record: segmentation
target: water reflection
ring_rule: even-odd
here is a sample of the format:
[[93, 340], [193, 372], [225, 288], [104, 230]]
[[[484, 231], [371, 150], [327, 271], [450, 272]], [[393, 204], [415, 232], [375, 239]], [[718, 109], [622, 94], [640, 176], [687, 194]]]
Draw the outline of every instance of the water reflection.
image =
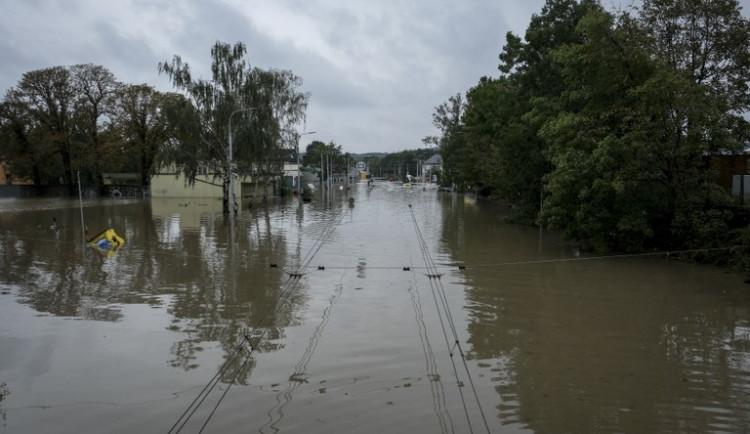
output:
[[275, 404], [268, 412], [268, 420], [259, 430], [260, 433], [272, 432], [278, 432], [277, 423], [285, 417], [284, 410], [286, 406], [290, 404], [293, 399], [294, 393], [301, 385], [308, 383], [307, 372], [308, 366], [316, 350], [337, 300], [341, 295], [343, 288], [342, 284], [338, 284], [334, 293], [329, 299], [329, 303], [323, 311], [320, 321], [315, 328], [302, 356], [295, 365], [292, 373], [289, 377], [286, 386], [276, 393]]
[[[535, 432], [745, 432], [750, 428], [749, 375], [750, 357], [748, 350], [748, 296], [736, 276], [711, 269], [647, 258], [549, 262], [553, 258], [565, 258], [566, 247], [550, 236], [538, 245], [529, 246], [530, 235], [497, 221], [488, 225], [483, 212], [455, 204], [445, 208], [446, 218], [461, 223], [443, 225], [446, 246], [465, 264], [472, 357], [483, 361], [503, 402], [497, 407], [498, 415], [507, 425], [521, 424]], [[520, 259], [532, 263], [511, 265]], [[476, 267], [472, 264], [499, 264]]]
[[[172, 317], [171, 331], [180, 332], [185, 337], [172, 345], [170, 365], [188, 370], [197, 368], [196, 359], [205, 342], [220, 342], [228, 354], [236, 344], [237, 337], [262, 314], [274, 309], [283, 274], [269, 267], [269, 260], [281, 261], [287, 258], [285, 225], [278, 221], [289, 215], [283, 207], [267, 207], [256, 213], [245, 212], [238, 221], [237, 232], [247, 236], [236, 236], [234, 249], [217, 201], [198, 201], [88, 202], [83, 210], [87, 228], [111, 226], [124, 235], [128, 244], [114, 257], [101, 257], [83, 243], [79, 206], [76, 201], [56, 199], [39, 201], [28, 206], [7, 207], [0, 214], [0, 273], [5, 284], [19, 283], [19, 300], [40, 312], [58, 316], [113, 322], [123, 319], [120, 304], [161, 304], [163, 295], [170, 295], [168, 310]], [[293, 323], [293, 309], [276, 312], [267, 322], [271, 340], [283, 335], [283, 328]], [[249, 374], [250, 367], [238, 377], [241, 384]], [[273, 350], [274, 344], [266, 343], [259, 350]], [[302, 299], [293, 296], [290, 303], [301, 303]]]
[[[112, 226], [127, 242], [114, 257], [102, 257], [85, 245], [78, 201], [63, 199], [1, 202], [0, 216], [0, 379], [14, 392], [2, 402], [12, 432], [54, 431], [64, 419], [66, 431], [85, 432], [114, 420], [131, 420], [130, 425], [107, 425], [114, 433], [140, 429], [166, 431], [214, 374], [222, 394], [234, 385], [211, 427], [217, 431], [238, 432], [463, 432], [477, 408], [464, 410], [445, 345], [429, 279], [420, 268], [429, 254], [443, 274], [441, 279], [479, 397], [493, 432], [750, 432], [750, 296], [740, 277], [710, 268], [645, 257], [577, 261], [569, 246], [552, 234], [502, 223], [506, 208], [481, 201], [464, 201], [462, 196], [384, 185], [369, 189], [357, 187], [305, 204], [283, 200], [249, 210], [244, 206], [234, 224], [222, 217], [219, 200], [88, 201], [82, 207], [86, 225], [93, 233]], [[427, 243], [418, 243], [408, 204]], [[80, 425], [66, 417], [71, 410], [83, 415]]]

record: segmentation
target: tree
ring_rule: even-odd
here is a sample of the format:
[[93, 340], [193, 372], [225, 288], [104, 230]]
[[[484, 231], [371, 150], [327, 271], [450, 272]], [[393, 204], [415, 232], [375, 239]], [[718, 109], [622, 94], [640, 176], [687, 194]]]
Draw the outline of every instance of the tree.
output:
[[[223, 210], [228, 214], [231, 176], [235, 170], [240, 174], [253, 174], [265, 178], [274, 173], [273, 164], [279, 164], [279, 156], [283, 148], [293, 148], [293, 136], [285, 132], [294, 130], [293, 125], [304, 121], [308, 95], [297, 91], [302, 81], [289, 71], [252, 69], [245, 59], [246, 46], [239, 42], [233, 46], [217, 41], [211, 50], [212, 64], [212, 80], [193, 79], [189, 66], [176, 55], [171, 62], [159, 63], [159, 72], [167, 74], [175, 88], [182, 91], [195, 108], [199, 120], [197, 136], [185, 150], [196, 153], [196, 158], [173, 158], [171, 162], [182, 170], [189, 182], [194, 182], [198, 164], [216, 163], [225, 160], [225, 165], [217, 165], [216, 176], [223, 179]], [[230, 139], [234, 142], [231, 150], [229, 145]]]
[[467, 149], [462, 122], [462, 116], [466, 106], [461, 94], [457, 93], [435, 108], [433, 115], [433, 124], [442, 134], [438, 137], [427, 137], [422, 140], [426, 143], [434, 143], [439, 146], [445, 174], [442, 180], [443, 185], [457, 185], [461, 191], [471, 187], [477, 180], [471, 170], [474, 160]]
[[333, 142], [325, 143], [321, 141], [314, 140], [306, 147], [304, 155], [302, 159], [302, 164], [306, 166], [321, 167], [321, 158], [325, 158], [327, 156], [337, 158], [342, 155], [342, 149], [341, 145], [337, 145]]
[[112, 73], [101, 65], [81, 64], [70, 67], [71, 80], [75, 97], [75, 105], [74, 132], [82, 146], [81, 158], [84, 162], [84, 167], [92, 167], [94, 180], [97, 190], [101, 193], [103, 186], [103, 172], [111, 158], [111, 154], [117, 141], [113, 134], [108, 134], [117, 94], [122, 85], [117, 81]]
[[382, 170], [383, 174], [389, 177], [393, 177], [400, 180], [406, 180], [408, 175], [413, 176], [417, 176], [421, 174], [420, 169], [421, 162], [425, 161], [436, 152], [432, 149], [417, 149], [415, 150], [405, 150], [400, 152], [388, 154], [381, 159], [379, 169]]
[[459, 93], [435, 110], [433, 122], [443, 135], [438, 138], [426, 138], [425, 142], [438, 142], [444, 162], [443, 182], [455, 184], [460, 190], [471, 190], [515, 204], [519, 220], [533, 221], [539, 209], [539, 200], [544, 178], [551, 168], [544, 152], [546, 144], [538, 134], [540, 128], [555, 109], [544, 101], [557, 97], [564, 90], [561, 69], [551, 54], [557, 47], [581, 42], [581, 36], [575, 32], [576, 25], [589, 9], [598, 7], [595, 1], [548, 0], [540, 13], [533, 16], [523, 39], [511, 33], [506, 35], [506, 43], [500, 56], [501, 77], [497, 79], [484, 77], [466, 94], [465, 103]]
[[622, 15], [619, 25], [615, 25], [614, 16], [601, 10], [591, 10], [579, 23], [577, 31], [586, 38], [584, 43], [561, 47], [553, 53], [562, 69], [566, 91], [547, 103], [558, 108], [558, 113], [548, 118], [540, 130], [540, 135], [548, 145], [545, 152], [553, 167], [547, 178], [544, 206], [539, 219], [549, 227], [563, 230], [565, 237], [582, 241], [586, 246], [599, 250], [641, 250], [645, 244], [654, 242], [655, 226], [666, 211], [666, 191], [657, 176], [657, 161], [651, 139], [653, 124], [649, 113], [641, 111], [647, 108], [638, 90], [653, 75], [655, 66], [642, 47], [643, 37], [628, 15]]
[[0, 155], [11, 173], [11, 177], [23, 178], [31, 178], [37, 186], [43, 183], [46, 172], [43, 166], [51, 152], [43, 146], [33, 135], [38, 135], [39, 129], [32, 119], [31, 115], [22, 102], [19, 92], [15, 89], [10, 89], [7, 93], [5, 99], [0, 105]]
[[[676, 50], [677, 46], [696, 48], [694, 43], [681, 44], [675, 34], [683, 25], [647, 27], [655, 21], [648, 14], [674, 18], [685, 13], [690, 35], [709, 34], [715, 30], [691, 26], [697, 22], [732, 22], [735, 13], [719, 7], [700, 19], [692, 18], [681, 2], [660, 5], [658, 11], [647, 1], [643, 15], [637, 20], [624, 13], [618, 20], [604, 11], [591, 11], [579, 24], [578, 31], [585, 40], [583, 44], [564, 46], [555, 51], [555, 57], [562, 67], [566, 91], [549, 103], [559, 109], [558, 114], [547, 119], [539, 134], [549, 145], [545, 153], [555, 166], [548, 178], [542, 221], [552, 228], [563, 229], [568, 237], [580, 240], [597, 250], [639, 250], [652, 246], [691, 248], [721, 244], [729, 232], [728, 196], [716, 187], [705, 165], [705, 156], [720, 149], [732, 149], [740, 142], [745, 128], [731, 109], [741, 98], [740, 92], [724, 85], [734, 79], [715, 70], [714, 79], [706, 81], [697, 65], [680, 60], [701, 57], [700, 50], [689, 54]], [[720, 44], [708, 38], [697, 45], [717, 48]], [[724, 60], [724, 66], [743, 61], [743, 55]], [[658, 40], [665, 41], [666, 47], [654, 48]], [[660, 29], [672, 29], [660, 36]]]
[[42, 154], [59, 156], [62, 164], [62, 174], [63, 184], [67, 185], [72, 195], [75, 190], [74, 177], [72, 163], [73, 156], [72, 151], [71, 136], [73, 125], [75, 94], [72, 84], [69, 70], [60, 66], [26, 72], [17, 86], [11, 93], [12, 104], [17, 109], [27, 111], [29, 121], [38, 128], [40, 144], [36, 149]]
[[659, 118], [661, 134], [657, 135], [661, 159], [660, 172], [672, 194], [670, 229], [676, 239], [701, 247], [713, 242], [712, 231], [706, 232], [705, 227], [726, 227], [727, 213], [717, 211], [714, 206], [727, 200], [717, 196], [709, 171], [704, 169], [704, 156], [721, 151], [733, 151], [741, 149], [748, 142], [749, 123], [744, 117], [750, 107], [750, 95], [747, 91], [747, 71], [750, 66], [750, 21], [742, 16], [738, 2], [734, 0], [699, 1], [695, 0], [650, 0], [644, 2], [639, 22], [647, 38], [648, 50], [661, 67], [644, 88], [643, 97], [653, 104], [653, 97], [657, 97], [663, 109]]
[[[166, 151], [170, 139], [178, 136], [177, 130], [170, 130], [165, 104], [177, 104], [169, 99], [178, 99], [180, 95], [172, 94], [166, 95], [159, 92], [147, 84], [123, 86], [118, 93], [115, 123], [124, 148], [135, 163], [140, 179], [141, 185], [149, 185], [151, 172], [159, 150]], [[172, 119], [180, 119], [175, 114]]]
[[325, 171], [329, 164], [332, 167], [337, 167], [341, 159], [342, 153], [342, 149], [341, 145], [337, 145], [333, 142], [325, 143], [317, 140], [311, 142], [306, 148], [304, 156], [301, 163], [306, 166], [318, 167], [321, 171], [321, 182], [327, 180], [327, 174]]
[[497, 102], [502, 106], [492, 111], [498, 115], [491, 120], [495, 125], [497, 154], [495, 160], [499, 168], [500, 177], [496, 182], [500, 198], [514, 204], [519, 212], [516, 217], [531, 222], [538, 211], [544, 180], [552, 167], [545, 151], [548, 144], [539, 133], [546, 120], [555, 115], [559, 109], [555, 104], [556, 99], [566, 90], [562, 68], [553, 54], [559, 47], [579, 45], [585, 39], [575, 30], [578, 23], [588, 11], [600, 9], [599, 2], [592, 0], [547, 0], [540, 14], [533, 15], [522, 39], [508, 32], [506, 39], [507, 43], [500, 55], [500, 62], [502, 96]]

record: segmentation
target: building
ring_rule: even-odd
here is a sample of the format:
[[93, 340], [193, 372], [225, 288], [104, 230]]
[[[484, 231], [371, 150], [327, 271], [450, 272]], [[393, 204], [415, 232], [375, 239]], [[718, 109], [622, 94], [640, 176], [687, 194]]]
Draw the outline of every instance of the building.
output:
[[709, 160], [709, 167], [714, 173], [714, 179], [716, 183], [733, 196], [741, 199], [742, 203], [747, 203], [750, 198], [750, 177], [748, 174], [750, 167], [750, 154], [747, 149], [743, 152], [738, 153], [716, 154], [711, 156]]
[[422, 163], [422, 171], [424, 178], [431, 181], [436, 182], [437, 180], [436, 173], [442, 171], [442, 158], [439, 154], [435, 154]]
[[32, 185], [33, 181], [30, 179], [23, 179], [13, 176], [7, 163], [0, 158], [0, 185]]
[[[188, 184], [182, 172], [173, 168], [163, 168], [151, 177], [150, 188], [151, 197], [176, 198], [215, 198], [219, 199], [223, 197], [223, 171], [218, 170], [216, 166], [208, 164], [200, 169], [192, 185]], [[258, 176], [243, 175], [234, 177], [234, 190], [237, 198], [257, 197], [268, 193], [267, 188], [271, 188], [274, 195], [282, 194], [283, 190], [288, 190], [296, 187], [298, 171], [297, 155], [294, 150], [285, 151], [277, 167], [277, 172], [264, 179]]]

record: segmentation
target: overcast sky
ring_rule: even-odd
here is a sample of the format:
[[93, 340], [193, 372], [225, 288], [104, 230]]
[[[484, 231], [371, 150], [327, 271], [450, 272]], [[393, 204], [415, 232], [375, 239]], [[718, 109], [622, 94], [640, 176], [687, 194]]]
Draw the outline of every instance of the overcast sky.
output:
[[[291, 70], [303, 80], [302, 91], [311, 93], [306, 124], [299, 129], [317, 132], [302, 139], [302, 148], [313, 139], [340, 144], [345, 152], [391, 152], [422, 147], [421, 138], [437, 133], [431, 122], [434, 108], [455, 93], [464, 93], [483, 76], [497, 76], [498, 57], [508, 30], [522, 36], [533, 13], [540, 13], [544, 0], [118, 0], [0, 0], [0, 92], [16, 85], [24, 72], [52, 66], [91, 63], [107, 67], [122, 83], [147, 83], [163, 91], [173, 90], [165, 76], [158, 75], [157, 64], [179, 54], [189, 64], [194, 75], [210, 79], [210, 49], [217, 40], [233, 44], [239, 40], [246, 44], [251, 66]], [[749, 0], [742, 0], [743, 12], [747, 17]], [[616, 0], [604, 0], [605, 5], [621, 4]]]

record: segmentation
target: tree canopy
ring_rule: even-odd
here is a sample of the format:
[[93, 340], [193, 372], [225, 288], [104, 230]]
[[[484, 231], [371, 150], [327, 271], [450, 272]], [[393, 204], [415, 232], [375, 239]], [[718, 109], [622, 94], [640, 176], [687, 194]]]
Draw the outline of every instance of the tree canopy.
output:
[[750, 101], [746, 74], [750, 60], [750, 32], [736, 0], [644, 0], [642, 8], [610, 13], [596, 1], [547, 0], [540, 14], [533, 15], [523, 39], [509, 32], [500, 56], [499, 77], [482, 79], [463, 96], [453, 96], [435, 111], [434, 118], [443, 135], [434, 140], [440, 144], [446, 175], [444, 181], [514, 204], [518, 220], [542, 224], [599, 251], [616, 250], [635, 251], [652, 247], [687, 248], [723, 246], [732, 241], [732, 198], [718, 186], [707, 162], [712, 155], [742, 150], [749, 138], [746, 115]]
[[190, 182], [194, 182], [199, 165], [214, 162], [214, 175], [222, 180], [225, 213], [229, 211], [230, 180], [233, 172], [256, 175], [267, 179], [281, 172], [282, 156], [285, 149], [293, 149], [296, 145], [296, 125], [304, 122], [306, 109], [309, 96], [299, 91], [302, 81], [290, 71], [276, 70], [265, 70], [250, 66], [245, 57], [247, 48], [240, 41], [233, 46], [217, 41], [211, 50], [211, 79], [193, 78], [190, 66], [175, 55], [171, 62], [159, 63], [159, 71], [167, 75], [176, 89], [182, 92], [194, 108], [194, 113], [170, 112], [181, 116], [172, 118], [172, 122], [190, 128], [193, 120], [197, 120], [196, 131], [197, 136], [178, 142], [166, 162], [178, 166]]
[[100, 65], [83, 64], [70, 67], [57, 66], [26, 72], [15, 87], [8, 90], [0, 106], [0, 155], [10, 167], [13, 175], [19, 178], [31, 178], [35, 184], [65, 184], [73, 192], [76, 172], [83, 172], [84, 177], [92, 180], [98, 189], [102, 188], [104, 170], [115, 171], [124, 163], [119, 156], [119, 139], [114, 133], [114, 118], [119, 108], [118, 94], [122, 86], [110, 71]]
[[[8, 90], [0, 104], [0, 157], [14, 179], [31, 179], [35, 185], [64, 184], [74, 193], [77, 172], [81, 174], [84, 181], [102, 189], [104, 172], [130, 171], [138, 173], [141, 185], [147, 185], [156, 166], [171, 167], [183, 173], [190, 184], [204, 168], [224, 183], [224, 205], [228, 202], [229, 174], [252, 175], [264, 182], [281, 173], [283, 160], [296, 145], [297, 136], [296, 125], [303, 124], [309, 95], [298, 91], [303, 81], [290, 71], [250, 67], [246, 59], [246, 47], [241, 43], [231, 45], [217, 41], [211, 50], [211, 79], [193, 79], [191, 68], [178, 57], [158, 65], [158, 70], [168, 76], [178, 93], [163, 93], [146, 84], [123, 84], [104, 66], [88, 64], [49, 67], [25, 73], [17, 85]], [[233, 139], [233, 156], [229, 158], [229, 137]]]

